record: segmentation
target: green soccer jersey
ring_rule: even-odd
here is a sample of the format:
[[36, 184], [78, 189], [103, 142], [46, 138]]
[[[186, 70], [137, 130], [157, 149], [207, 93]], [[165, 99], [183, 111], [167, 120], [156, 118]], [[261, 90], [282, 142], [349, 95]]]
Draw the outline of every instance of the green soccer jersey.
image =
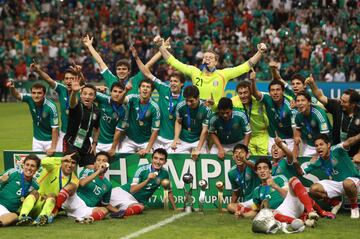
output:
[[56, 106], [54, 102], [46, 98], [44, 100], [43, 104], [38, 108], [35, 103], [30, 94], [21, 94], [22, 101], [27, 103], [32, 117], [33, 123], [33, 135], [35, 139], [42, 141], [52, 141], [52, 128], [58, 128], [59, 121], [58, 118], [58, 114]]
[[195, 142], [199, 140], [202, 129], [204, 126], [208, 127], [209, 123], [209, 119], [211, 115], [211, 111], [201, 100], [199, 105], [196, 109], [192, 109], [188, 107], [185, 100], [183, 100], [177, 105], [176, 112], [176, 118], [182, 121], [181, 122], [182, 128], [180, 134], [180, 139], [185, 142], [191, 143]]
[[[146, 203], [148, 200], [159, 187], [163, 179], [169, 179], [169, 174], [167, 170], [163, 168], [160, 169], [156, 178], [149, 181], [146, 186], [145, 186], [137, 192], [133, 194], [134, 198], [141, 203]], [[126, 184], [121, 186], [121, 188], [129, 193], [130, 193], [131, 184], [132, 185], [136, 185], [141, 183], [145, 181], [148, 177], [149, 173], [154, 172], [156, 172], [155, 171], [151, 165], [152, 164], [148, 164], [144, 165], [141, 165], [137, 170], [131, 182], [129, 182]]]
[[210, 120], [209, 127], [209, 133], [214, 133], [219, 139], [222, 144], [226, 145], [236, 143], [244, 139], [245, 134], [250, 134], [251, 132], [250, 125], [247, 119], [245, 112], [238, 110], [233, 110], [232, 117], [228, 122], [225, 121], [219, 117], [218, 113], [213, 114]]
[[[108, 179], [104, 177], [100, 178], [98, 175], [96, 178], [87, 184], [83, 187], [79, 187], [77, 190], [77, 194], [85, 203], [88, 207], [95, 207], [100, 203], [104, 205], [105, 205], [109, 204], [111, 195], [112, 188], [112, 184], [111, 183]], [[93, 169], [87, 169], [87, 168], [82, 170], [79, 176], [80, 180], [85, 178], [91, 175], [95, 172]]]
[[230, 170], [228, 173], [228, 177], [230, 181], [232, 189], [235, 192], [240, 191], [240, 195], [243, 197], [243, 201], [247, 201], [253, 198], [253, 192], [256, 187], [260, 184], [260, 180], [254, 170], [253, 171], [250, 167], [246, 167], [245, 170], [241, 171], [240, 170], [237, 166], [238, 165], [234, 165]]
[[[127, 95], [134, 94], [138, 94], [139, 92], [138, 93], [139, 84], [144, 78], [143, 74], [140, 72], [134, 76], [129, 79], [124, 81], [124, 84], [127, 84], [128, 81], [131, 81], [132, 85], [132, 89], [127, 93]], [[111, 88], [112, 84], [119, 81], [119, 78], [112, 73], [107, 67], [105, 70], [101, 72], [102, 75], [105, 81], [106, 87]]]
[[23, 173], [15, 169], [11, 169], [0, 175], [1, 176], [5, 174], [9, 176], [8, 180], [0, 184], [0, 204], [6, 208], [11, 212], [17, 212], [22, 203], [20, 199], [26, 197], [31, 191], [40, 189], [34, 178], [30, 183], [24, 179]]
[[122, 131], [126, 129], [127, 124], [128, 112], [128, 107], [122, 104], [117, 106], [116, 103], [111, 100], [111, 97], [105, 94], [97, 92], [96, 97], [101, 116], [100, 119], [100, 132], [98, 142], [104, 144], [112, 144], [115, 131], [115, 127]]
[[269, 121], [269, 136], [273, 138], [276, 137], [275, 130], [280, 138], [285, 139], [293, 138], [293, 129], [291, 128], [295, 126], [294, 118], [294, 114], [290, 106], [290, 101], [284, 97], [282, 103], [279, 108], [272, 99], [270, 95], [263, 93], [260, 101], [264, 103]]
[[[282, 203], [284, 199], [278, 191], [267, 185], [261, 185], [257, 187], [256, 187], [253, 193], [253, 200], [254, 204], [259, 205], [261, 205], [262, 201], [266, 199], [268, 200], [270, 209], [275, 209]], [[282, 175], [278, 175], [278, 176], [273, 177], [274, 182], [281, 188], [285, 187], [287, 183], [287, 179], [283, 176]]]
[[159, 130], [160, 122], [160, 110], [157, 104], [151, 99], [145, 104], [141, 104], [139, 95], [132, 94], [127, 96], [128, 100], [129, 118], [129, 124], [126, 131], [128, 138], [136, 143], [141, 144], [149, 141], [151, 134], [153, 130]]
[[161, 124], [160, 125], [159, 136], [160, 136], [166, 139], [170, 140], [174, 139], [174, 127], [176, 118], [175, 113], [176, 107], [181, 100], [181, 94], [178, 96], [174, 96], [171, 92], [170, 87], [157, 78], [154, 78], [155, 89], [158, 91], [160, 100], [158, 102], [161, 114], [160, 119]]
[[301, 138], [303, 142], [310, 146], [314, 146], [314, 144], [313, 140], [317, 135], [322, 134], [329, 134], [331, 129], [331, 126], [328, 118], [327, 115], [323, 109], [318, 106], [311, 105], [310, 114], [309, 116], [306, 116], [302, 113], [298, 112], [295, 117], [296, 130], [297, 129], [301, 131]]
[[274, 163], [272, 160], [272, 176], [284, 175], [287, 179], [290, 179], [292, 177], [297, 176], [297, 173], [293, 165], [288, 163], [287, 158], [282, 158], [284, 159], [280, 159], [277, 163]]
[[349, 156], [347, 152], [343, 147], [343, 143], [341, 143], [331, 147], [330, 159], [325, 160], [320, 157], [314, 162], [309, 164], [304, 170], [306, 174], [315, 169], [320, 168], [324, 171], [329, 178], [335, 181], [342, 182], [348, 177], [355, 177], [360, 178], [359, 172]]
[[68, 123], [69, 105], [69, 98], [70, 100], [69, 93], [67, 88], [64, 84], [58, 83], [56, 81], [54, 90], [58, 93], [58, 98], [60, 106], [61, 118], [61, 132], [66, 133]]

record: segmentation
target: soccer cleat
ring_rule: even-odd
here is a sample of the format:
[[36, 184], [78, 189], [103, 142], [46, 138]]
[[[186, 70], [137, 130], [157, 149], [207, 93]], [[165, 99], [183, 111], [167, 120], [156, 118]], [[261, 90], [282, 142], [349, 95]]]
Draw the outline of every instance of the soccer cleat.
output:
[[306, 219], [308, 220], [304, 220], [306, 221], [304, 222], [307, 227], [312, 227], [313, 229], [316, 225], [316, 221], [313, 219]]
[[19, 218], [17, 223], [15, 224], [18, 226], [23, 226], [31, 224], [32, 220], [33, 221], [31, 217], [25, 215], [21, 215]]
[[78, 223], [82, 224], [84, 222], [84, 218], [75, 218], [75, 222]]
[[47, 223], [49, 224], [53, 223], [54, 219], [55, 216], [52, 214], [48, 217]]
[[120, 219], [124, 217], [125, 213], [125, 210], [120, 210], [117, 212], [111, 213], [110, 216], [112, 218], [116, 218]]
[[91, 217], [88, 217], [84, 218], [82, 223], [85, 224], [92, 224], [94, 222], [94, 218], [90, 216]]
[[308, 213], [307, 217], [308, 219], [312, 219], [316, 221], [319, 219], [319, 215], [314, 211], [312, 211]]
[[335, 214], [336, 215], [340, 209], [342, 205], [342, 201], [340, 201], [337, 205], [333, 206], [332, 211], [331, 209], [331, 213]]
[[332, 213], [327, 211], [322, 211], [324, 212], [320, 213], [320, 216], [323, 217], [330, 219], [335, 219], [336, 217], [336, 215]]
[[42, 226], [46, 224], [47, 224], [48, 220], [48, 217], [45, 215], [42, 215], [38, 216], [34, 222], [33, 221], [32, 225], [37, 226]]
[[351, 211], [351, 219], [358, 219], [360, 217], [359, 212], [359, 208], [358, 207], [356, 208], [352, 208]]

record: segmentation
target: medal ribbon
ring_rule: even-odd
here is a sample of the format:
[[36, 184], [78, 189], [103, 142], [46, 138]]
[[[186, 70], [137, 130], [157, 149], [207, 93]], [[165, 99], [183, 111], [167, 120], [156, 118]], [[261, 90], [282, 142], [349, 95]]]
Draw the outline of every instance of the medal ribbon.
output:
[[[171, 92], [170, 91], [169, 102], [169, 113], [172, 115], [174, 115], [175, 108], [176, 108], [175, 104], [173, 104], [173, 97]], [[178, 98], [177, 97], [177, 102], [180, 102], [181, 98], [181, 92]]]
[[238, 171], [237, 178], [240, 183], [240, 187], [242, 188], [242, 192], [244, 196], [244, 193], [247, 186], [246, 183], [245, 179], [246, 173], [246, 166], [243, 172], [244, 173], [241, 173], [239, 168], [237, 168], [237, 173]]
[[21, 175], [21, 197], [25, 198], [24, 197], [28, 194], [29, 189], [31, 185], [30, 183], [28, 186], [25, 186], [25, 177], [23, 172]]
[[304, 118], [304, 123], [305, 121], [306, 128], [308, 132], [308, 134], [311, 134], [312, 135], [311, 119], [312, 110], [312, 106], [310, 106], [310, 116], [309, 114], [310, 119], [309, 121], [305, 115]]
[[[260, 186], [259, 191], [259, 197], [261, 200], [262, 202], [265, 198], [266, 200], [266, 196], [269, 194], [270, 188], [270, 186], [269, 185], [265, 185], [267, 186]], [[265, 187], [265, 191], [262, 198], [260, 195], [261, 195], [261, 189], [264, 187]]]
[[150, 101], [144, 106], [143, 111], [141, 108], [141, 104], [139, 101], [139, 112], [138, 110], [139, 120], [142, 121], [143, 121], [145, 117], [145, 115], [149, 107]]
[[43, 111], [43, 105], [41, 105], [41, 106], [36, 108], [37, 120], [37, 125], [39, 126], [41, 119]]
[[209, 68], [207, 64], [201, 64], [200, 69], [200, 71], [203, 71], [205, 69], [209, 72], [213, 73], [216, 69], [216, 67], [214, 67], [211, 69]]
[[326, 161], [322, 158], [320, 158], [321, 162], [321, 166], [325, 171], [326, 174], [329, 178], [332, 174], [333, 170], [332, 155], [331, 150], [330, 153], [330, 157], [329, 159], [330, 163], [330, 167], [326, 167], [325, 165]]
[[[278, 116], [280, 120], [281, 123], [282, 121], [285, 117], [285, 99], [284, 97], [280, 108], [279, 110], [276, 104], [274, 104], [276, 109], [275, 111]], [[279, 111], [280, 109], [280, 113]]]
[[191, 122], [190, 111], [189, 106], [186, 107], [187, 113], [187, 124], [189, 130], [191, 127]]
[[118, 116], [119, 118], [123, 118], [125, 114], [124, 110], [121, 104], [117, 107], [116, 103], [114, 102], [112, 102], [111, 105], [114, 111]]
[[247, 109], [245, 105], [244, 104], [244, 108], [245, 114], [249, 123], [250, 123], [250, 119], [252, 110], [252, 102], [250, 102], [249, 105], [249, 112]]

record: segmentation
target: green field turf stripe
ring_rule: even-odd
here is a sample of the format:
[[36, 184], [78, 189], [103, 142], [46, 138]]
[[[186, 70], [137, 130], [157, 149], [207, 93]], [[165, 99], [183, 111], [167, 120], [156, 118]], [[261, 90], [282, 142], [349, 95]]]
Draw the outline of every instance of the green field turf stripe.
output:
[[177, 214], [171, 217], [159, 222], [158, 223], [148, 227], [142, 229], [138, 231], [121, 238], [119, 239], [129, 239], [137, 237], [145, 233], [152, 231], [165, 225], [171, 223], [176, 220], [185, 216], [191, 213], [192, 212], [182, 212], [184, 213]]

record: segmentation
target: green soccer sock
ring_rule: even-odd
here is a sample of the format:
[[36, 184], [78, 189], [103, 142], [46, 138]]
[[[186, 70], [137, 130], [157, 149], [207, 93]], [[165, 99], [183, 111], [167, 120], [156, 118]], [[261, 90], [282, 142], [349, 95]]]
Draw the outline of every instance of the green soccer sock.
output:
[[47, 198], [44, 205], [42, 210], [40, 214], [40, 216], [43, 215], [50, 216], [50, 215], [53, 210], [55, 206], [55, 199], [51, 197], [52, 198]]
[[28, 216], [28, 215], [33, 208], [36, 201], [36, 199], [34, 195], [31, 194], [27, 196], [23, 202], [21, 210], [19, 215], [21, 216], [24, 215]]

